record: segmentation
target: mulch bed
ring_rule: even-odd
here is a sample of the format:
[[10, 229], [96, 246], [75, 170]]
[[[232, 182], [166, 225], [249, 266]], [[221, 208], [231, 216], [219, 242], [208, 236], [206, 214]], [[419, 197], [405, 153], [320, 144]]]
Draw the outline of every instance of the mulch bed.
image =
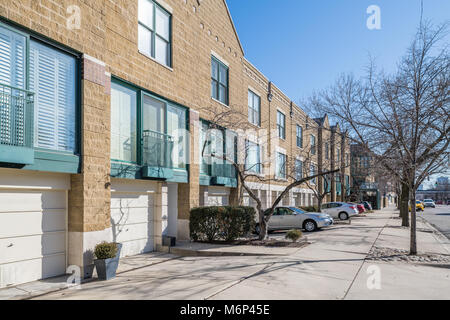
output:
[[198, 242], [201, 243], [206, 243], [226, 245], [243, 245], [241, 246], [248, 245], [253, 246], [276, 247], [299, 248], [300, 248], [310, 244], [306, 237], [296, 242], [286, 241], [273, 239], [263, 240], [254, 239], [238, 240], [230, 242], [221, 241], [205, 242]]

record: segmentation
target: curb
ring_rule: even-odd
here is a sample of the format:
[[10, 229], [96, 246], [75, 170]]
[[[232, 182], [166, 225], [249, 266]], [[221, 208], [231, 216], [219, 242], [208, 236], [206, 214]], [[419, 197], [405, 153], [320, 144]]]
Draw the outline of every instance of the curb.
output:
[[424, 224], [433, 231], [433, 235], [437, 241], [441, 244], [448, 253], [449, 254], [450, 254], [450, 250], [446, 247], [450, 244], [445, 242], [441, 239], [445, 239], [446, 241], [450, 241], [446, 236], [437, 229], [434, 225], [427, 221], [424, 217], [420, 216], [418, 216], [423, 224]]

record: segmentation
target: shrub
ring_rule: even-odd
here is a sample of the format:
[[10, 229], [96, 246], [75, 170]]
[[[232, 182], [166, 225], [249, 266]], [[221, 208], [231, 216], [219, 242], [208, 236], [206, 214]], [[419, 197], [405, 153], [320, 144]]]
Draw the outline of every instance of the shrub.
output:
[[255, 210], [251, 207], [235, 207], [225, 206], [223, 207], [204, 207], [192, 209], [190, 213], [190, 236], [193, 241], [206, 241], [210, 242], [218, 240], [223, 240], [229, 242], [237, 239], [237, 238], [245, 236], [253, 230], [255, 222]]
[[300, 230], [292, 229], [294, 230], [289, 230], [286, 234], [285, 238], [294, 241], [292, 242], [297, 242], [302, 236], [303, 235], [301, 231]]
[[97, 259], [110, 259], [115, 257], [117, 253], [118, 249], [117, 243], [113, 243], [103, 242], [95, 246], [95, 248], [94, 253]]
[[303, 207], [299, 208], [307, 212], [319, 212], [319, 208], [316, 206], [309, 206], [307, 207]]

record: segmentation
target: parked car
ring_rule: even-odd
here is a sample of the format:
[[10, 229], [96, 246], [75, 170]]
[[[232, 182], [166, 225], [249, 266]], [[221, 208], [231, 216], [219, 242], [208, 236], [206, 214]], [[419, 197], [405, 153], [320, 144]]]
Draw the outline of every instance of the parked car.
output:
[[356, 205], [354, 204], [350, 204], [342, 202], [329, 202], [331, 203], [326, 203], [321, 205], [321, 211], [328, 214], [332, 217], [334, 218], [338, 218], [341, 220], [347, 220], [352, 216], [358, 215], [360, 213], [359, 212]]
[[372, 209], [372, 205], [369, 203], [371, 202], [365, 201], [360, 203], [365, 206], [364, 207], [364, 208], [369, 211], [373, 210]]
[[447, 200], [447, 205], [450, 205], [450, 200]]
[[[309, 232], [312, 232], [324, 227], [330, 226], [335, 222], [330, 215], [324, 213], [312, 212], [307, 212], [295, 207], [277, 207], [269, 221], [268, 227], [268, 231], [282, 230], [297, 229], [304, 229]], [[256, 228], [256, 232], [259, 233], [259, 227], [257, 224]], [[268, 214], [268, 209], [265, 213]]]
[[438, 200], [434, 203], [437, 205], [442, 205], [445, 203], [441, 200]]
[[[416, 201], [416, 211], [421, 211], [423, 212], [425, 208], [424, 204], [421, 201], [417, 200]], [[409, 204], [409, 211], [411, 211], [411, 207]]]
[[436, 208], [436, 206], [435, 202], [431, 199], [424, 199], [423, 203], [425, 207], [429, 207]]
[[357, 204], [357, 207], [359, 214], [364, 213], [366, 210], [363, 204]]

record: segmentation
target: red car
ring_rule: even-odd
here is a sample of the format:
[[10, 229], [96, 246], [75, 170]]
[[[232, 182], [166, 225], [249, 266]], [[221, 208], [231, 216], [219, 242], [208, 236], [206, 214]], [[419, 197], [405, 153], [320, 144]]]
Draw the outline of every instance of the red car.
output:
[[357, 204], [357, 207], [359, 214], [364, 213], [366, 211], [364, 205], [362, 204]]

